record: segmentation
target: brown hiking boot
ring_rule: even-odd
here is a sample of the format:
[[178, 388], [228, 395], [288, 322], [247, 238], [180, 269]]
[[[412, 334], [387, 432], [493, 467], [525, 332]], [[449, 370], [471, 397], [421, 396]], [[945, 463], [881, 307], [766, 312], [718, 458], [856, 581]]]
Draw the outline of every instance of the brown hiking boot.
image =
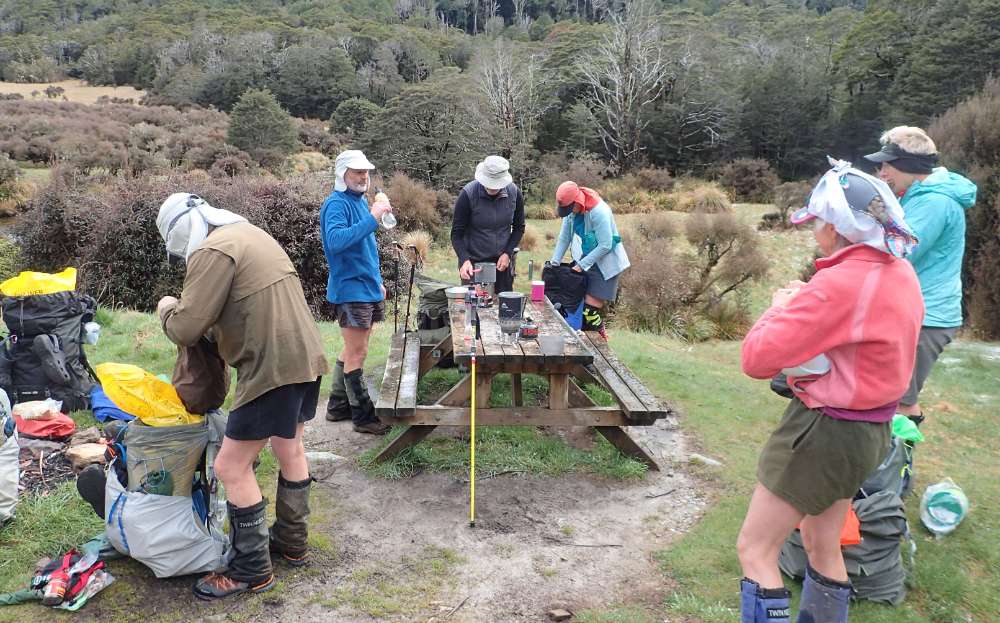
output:
[[273, 574], [253, 585], [249, 583], [235, 580], [221, 573], [212, 572], [197, 581], [194, 587], [194, 593], [199, 599], [210, 601], [244, 593], [258, 593], [267, 591], [274, 587], [275, 583]]
[[360, 424], [354, 424], [352, 429], [356, 432], [377, 435], [384, 435], [388, 433], [391, 428], [391, 426], [376, 419]]
[[230, 527], [231, 554], [227, 567], [222, 573], [211, 573], [198, 580], [193, 588], [194, 595], [203, 600], [215, 600], [248, 592], [259, 593], [271, 589], [275, 584], [268, 547], [269, 534], [266, 524], [266, 499], [249, 507], [238, 508], [231, 503], [227, 503]]

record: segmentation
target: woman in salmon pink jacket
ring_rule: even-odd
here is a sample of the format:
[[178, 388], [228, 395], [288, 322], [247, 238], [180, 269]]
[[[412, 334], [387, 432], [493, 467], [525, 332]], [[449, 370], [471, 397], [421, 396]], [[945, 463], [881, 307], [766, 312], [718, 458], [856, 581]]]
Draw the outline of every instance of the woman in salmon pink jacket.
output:
[[817, 273], [808, 283], [794, 282], [774, 293], [771, 307], [759, 318], [742, 343], [742, 370], [752, 378], [769, 379], [784, 370], [794, 395], [778, 427], [766, 443], [759, 460], [756, 486], [736, 545], [744, 576], [741, 585], [742, 623], [789, 621], [789, 592], [784, 588], [777, 563], [781, 546], [798, 524], [809, 560], [798, 621], [846, 623], [851, 590], [840, 548], [840, 532], [852, 498], [865, 478], [881, 463], [890, 443], [890, 423], [911, 376], [924, 309], [918, 280], [911, 265], [902, 259], [918, 242], [904, 221], [901, 207], [886, 183], [836, 160], [833, 165], [813, 190], [807, 205], [792, 216], [793, 223], [810, 222], [823, 258], [816, 260]]

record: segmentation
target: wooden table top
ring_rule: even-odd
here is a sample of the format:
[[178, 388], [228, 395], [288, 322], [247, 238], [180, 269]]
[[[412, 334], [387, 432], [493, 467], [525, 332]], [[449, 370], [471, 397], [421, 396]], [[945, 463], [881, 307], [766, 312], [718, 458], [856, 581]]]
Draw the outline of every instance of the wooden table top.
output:
[[[593, 354], [583, 343], [580, 337], [565, 321], [547, 299], [539, 302], [526, 300], [524, 314], [526, 318], [530, 317], [538, 327], [540, 335], [563, 335], [565, 342], [564, 352], [560, 355], [543, 355], [537, 339], [518, 339], [515, 344], [504, 343], [499, 324], [497, 296], [492, 307], [478, 309], [481, 339], [476, 341], [476, 353], [477, 363], [488, 364], [533, 364], [543, 366], [547, 364], [585, 364], [593, 362]], [[465, 313], [451, 313], [452, 336], [454, 352], [453, 357], [456, 362], [466, 364], [470, 361], [471, 343], [465, 340]]]

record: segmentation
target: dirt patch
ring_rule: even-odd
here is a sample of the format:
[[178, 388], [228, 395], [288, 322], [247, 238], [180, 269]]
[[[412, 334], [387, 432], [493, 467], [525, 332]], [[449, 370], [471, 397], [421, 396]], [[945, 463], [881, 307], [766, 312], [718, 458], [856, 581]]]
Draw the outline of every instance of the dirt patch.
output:
[[[673, 466], [686, 460], [685, 440], [672, 421], [660, 421], [657, 426], [632, 430], [632, 434], [657, 457], [664, 469], [633, 483], [578, 475], [554, 478], [509, 474], [477, 481], [477, 523], [471, 528], [468, 521], [468, 487], [462, 476], [425, 472], [400, 482], [370, 478], [348, 463], [317, 486], [328, 496], [332, 520], [326, 530], [338, 553], [335, 578], [324, 584], [305, 582], [288, 588], [283, 605], [258, 613], [260, 620], [310, 620], [367, 621], [374, 620], [541, 621], [549, 609], [559, 607], [577, 611], [623, 602], [661, 604], [668, 587], [652, 556], [687, 530], [700, 517], [707, 499], [701, 485]], [[401, 603], [391, 577], [407, 583], [408, 569], [438, 551], [449, 552], [452, 561], [433, 594], [421, 594]], [[317, 421], [308, 430], [307, 445], [311, 450], [326, 450], [353, 457], [376, 442], [351, 432], [349, 425]], [[380, 612], [372, 612], [363, 600], [328, 599], [332, 587], [358, 597], [369, 587], [374, 574], [382, 584], [382, 594], [395, 605]], [[547, 431], [580, 443], [583, 434], [551, 430]]]
[[[560, 607], [575, 612], [626, 603], [660, 612], [669, 587], [653, 555], [667, 546], [696, 523], [709, 500], [704, 485], [680, 469], [687, 457], [686, 441], [672, 420], [630, 431], [657, 458], [663, 469], [633, 482], [587, 476], [541, 477], [510, 473], [477, 481], [477, 523], [471, 528], [468, 519], [468, 486], [463, 475], [424, 472], [397, 482], [367, 476], [349, 459], [316, 485], [311, 536], [314, 547], [314, 562], [300, 571], [277, 565], [278, 590], [216, 604], [202, 604], [191, 598], [192, 577], [157, 581], [148, 570], [133, 562], [113, 563], [112, 570], [123, 581], [79, 614], [85, 619], [158, 620], [345, 622], [395, 621], [510, 622], [544, 621], [547, 610]], [[307, 428], [307, 450], [329, 451], [352, 459], [379, 441], [351, 431], [349, 423], [327, 423], [320, 414]], [[575, 432], [546, 431], [580, 443], [583, 439]]]

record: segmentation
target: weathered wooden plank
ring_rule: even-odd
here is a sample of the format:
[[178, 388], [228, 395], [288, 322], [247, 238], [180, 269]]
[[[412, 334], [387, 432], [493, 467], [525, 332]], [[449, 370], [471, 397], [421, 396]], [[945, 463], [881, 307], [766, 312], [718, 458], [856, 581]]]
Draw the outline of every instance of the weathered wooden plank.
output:
[[602, 340], [591, 340], [591, 345], [597, 348], [612, 367], [617, 371], [620, 378], [631, 388], [633, 392], [643, 403], [651, 414], [663, 416], [669, 415], [673, 411], [660, 401], [635, 375], [617, 356], [607, 343]]
[[654, 395], [617, 356], [605, 340], [595, 337], [589, 340], [589, 346], [599, 354], [617, 374], [621, 380], [644, 405], [648, 415], [659, 418], [672, 414], [672, 410]]
[[[639, 398], [635, 396], [631, 389], [621, 378], [617, 372], [603, 356], [603, 352], [595, 347], [594, 352], [595, 354], [593, 364], [598, 374], [603, 380], [607, 389], [621, 406], [623, 411], [628, 415], [635, 413], [641, 416], [648, 410]], [[590, 340], [592, 346], [595, 340]]]
[[576, 382], [569, 378], [568, 397], [569, 407], [578, 408], [587, 408], [596, 406], [594, 402], [579, 386]]
[[420, 376], [421, 377], [434, 367], [444, 358], [452, 354], [453, 350], [453, 339], [451, 333], [449, 335], [436, 344], [431, 346], [421, 346]]
[[496, 307], [492, 308], [484, 308], [479, 310], [479, 316], [481, 325], [480, 332], [480, 338], [483, 348], [483, 353], [485, 358], [482, 363], [498, 361], [503, 361], [505, 358], [505, 352], [501, 340], [499, 325]]
[[512, 406], [517, 407], [523, 406], [523, 397], [522, 374], [516, 373], [511, 375], [512, 399]]
[[[542, 407], [495, 407], [476, 410], [477, 425], [501, 426], [508, 425], [557, 426], [623, 426], [633, 424], [618, 407], [571, 408], [554, 410]], [[469, 408], [463, 407], [433, 406], [417, 406], [413, 416], [396, 420], [396, 422], [414, 425], [428, 425], [469, 426]]]
[[411, 332], [406, 335], [404, 349], [402, 356], [402, 366], [395, 407], [397, 417], [404, 417], [411, 414], [416, 405], [420, 360], [420, 340], [418, 332]]
[[476, 399], [477, 409], [483, 409], [488, 407], [492, 391], [492, 384], [493, 376], [489, 374], [477, 374], [476, 383]]
[[454, 386], [447, 392], [439, 398], [436, 404], [447, 406], [463, 406], [470, 400], [471, 394], [471, 375], [467, 374]]
[[395, 439], [375, 457], [375, 462], [382, 462], [393, 458], [406, 449], [415, 445], [425, 438], [437, 427], [433, 425], [411, 425], [398, 437]]
[[549, 409], [556, 410], [562, 410], [568, 408], [569, 404], [569, 384], [570, 386], [569, 376], [565, 374], [551, 374], [549, 377]]
[[659, 467], [651, 455], [650, 455], [629, 436], [625, 430], [618, 426], [595, 426], [598, 432], [603, 436], [614, 446], [625, 455], [630, 456], [641, 461], [647, 465], [651, 471], [659, 471]]
[[394, 334], [391, 339], [383, 380], [375, 406], [376, 414], [381, 417], [396, 417], [395, 409], [403, 360], [403, 350], [405, 346], [405, 341], [401, 334]]

